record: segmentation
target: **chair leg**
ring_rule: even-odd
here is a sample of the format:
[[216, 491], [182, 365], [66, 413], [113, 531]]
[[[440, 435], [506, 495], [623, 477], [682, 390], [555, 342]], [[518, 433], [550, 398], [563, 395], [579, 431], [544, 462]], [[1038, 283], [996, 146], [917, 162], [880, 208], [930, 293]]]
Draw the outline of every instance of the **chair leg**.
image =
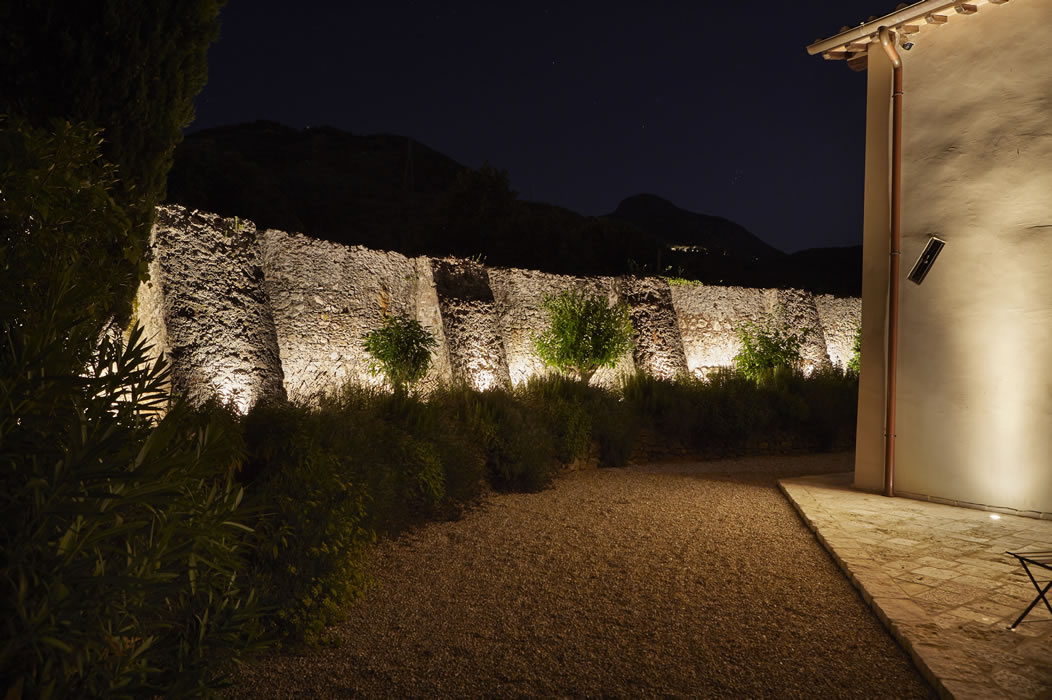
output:
[[[1008, 627], [1009, 630], [1014, 630], [1036, 605], [1039, 600], [1044, 602], [1052, 613], [1052, 607], [1046, 597], [1046, 593], [1052, 588], [1052, 580], [1042, 589], [1039, 586], [1035, 580], [1034, 582], [1035, 588], [1038, 588], [1038, 594], [1034, 599], [1013, 624]], [[1029, 570], [1026, 571], [1029, 575]], [[1031, 580], [1034, 580], [1031, 575]]]

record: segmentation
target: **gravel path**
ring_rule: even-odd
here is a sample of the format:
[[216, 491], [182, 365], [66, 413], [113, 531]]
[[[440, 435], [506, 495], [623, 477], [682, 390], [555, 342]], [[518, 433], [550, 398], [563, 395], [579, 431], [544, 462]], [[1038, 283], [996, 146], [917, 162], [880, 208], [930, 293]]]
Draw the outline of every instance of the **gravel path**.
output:
[[271, 656], [246, 669], [234, 691], [246, 697], [652, 696], [858, 698], [936, 697], [778, 491], [775, 480], [784, 476], [850, 470], [850, 454], [653, 465], [569, 473], [543, 494], [490, 495], [485, 505], [456, 522], [435, 524], [377, 547], [371, 563], [378, 585], [335, 631], [339, 643], [301, 656]]

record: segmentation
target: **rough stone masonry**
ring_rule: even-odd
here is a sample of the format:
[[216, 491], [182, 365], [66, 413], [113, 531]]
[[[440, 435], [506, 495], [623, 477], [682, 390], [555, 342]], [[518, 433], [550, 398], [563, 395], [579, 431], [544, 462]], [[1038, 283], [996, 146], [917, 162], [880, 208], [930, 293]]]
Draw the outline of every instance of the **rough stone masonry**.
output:
[[466, 260], [417, 257], [338, 244], [274, 230], [259, 231], [248, 221], [168, 205], [160, 207], [152, 238], [151, 280], [139, 288], [137, 317], [156, 348], [172, 364], [174, 388], [198, 403], [216, 396], [243, 411], [262, 397], [278, 397], [307, 402], [348, 382], [379, 384], [383, 381], [369, 371], [369, 360], [362, 347], [365, 334], [379, 327], [387, 314], [407, 314], [434, 333], [440, 343], [426, 384], [458, 380], [480, 389], [518, 384], [546, 371], [532, 350], [532, 336], [544, 330], [543, 297], [573, 288], [630, 303], [635, 349], [613, 369], [600, 371], [593, 381], [613, 386], [621, 374], [640, 370], [667, 379], [687, 372], [702, 377], [715, 368], [729, 366], [740, 345], [734, 329], [744, 322], [773, 317], [807, 333], [803, 354], [805, 370], [846, 364], [861, 314], [860, 299], [813, 295], [807, 291], [673, 284], [662, 278], [565, 276], [520, 269], [491, 268]]

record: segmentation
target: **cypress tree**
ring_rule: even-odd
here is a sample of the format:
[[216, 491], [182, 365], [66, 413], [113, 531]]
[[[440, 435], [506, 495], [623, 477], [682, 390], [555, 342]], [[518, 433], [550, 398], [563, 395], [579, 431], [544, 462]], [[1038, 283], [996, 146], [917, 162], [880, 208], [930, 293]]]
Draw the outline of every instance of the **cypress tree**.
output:
[[193, 98], [203, 87], [207, 79], [206, 49], [218, 36], [219, 12], [226, 0], [10, 0], [0, 4], [0, 112], [39, 127], [49, 127], [56, 120], [65, 120], [102, 131], [102, 157], [116, 166], [118, 182], [112, 195], [132, 220], [132, 246], [106, 251], [112, 263], [111, 276], [98, 282], [114, 286], [115, 313], [126, 316], [139, 278], [144, 275], [146, 246], [155, 206], [165, 198], [165, 185], [175, 146], [182, 139], [182, 129], [193, 120]]

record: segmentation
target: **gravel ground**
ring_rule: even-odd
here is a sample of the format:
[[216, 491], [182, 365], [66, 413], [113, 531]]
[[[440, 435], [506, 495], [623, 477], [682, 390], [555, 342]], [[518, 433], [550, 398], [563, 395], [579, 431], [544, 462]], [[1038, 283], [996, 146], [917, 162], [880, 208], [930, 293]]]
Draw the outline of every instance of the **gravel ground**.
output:
[[850, 454], [648, 465], [567, 473], [554, 488], [539, 494], [490, 495], [484, 505], [455, 522], [432, 524], [396, 541], [378, 544], [370, 564], [378, 585], [335, 630], [336, 644], [301, 655], [270, 656], [245, 669], [234, 690], [241, 697], [651, 696], [857, 698], [936, 697], [779, 492], [775, 480], [786, 476], [850, 470]]

